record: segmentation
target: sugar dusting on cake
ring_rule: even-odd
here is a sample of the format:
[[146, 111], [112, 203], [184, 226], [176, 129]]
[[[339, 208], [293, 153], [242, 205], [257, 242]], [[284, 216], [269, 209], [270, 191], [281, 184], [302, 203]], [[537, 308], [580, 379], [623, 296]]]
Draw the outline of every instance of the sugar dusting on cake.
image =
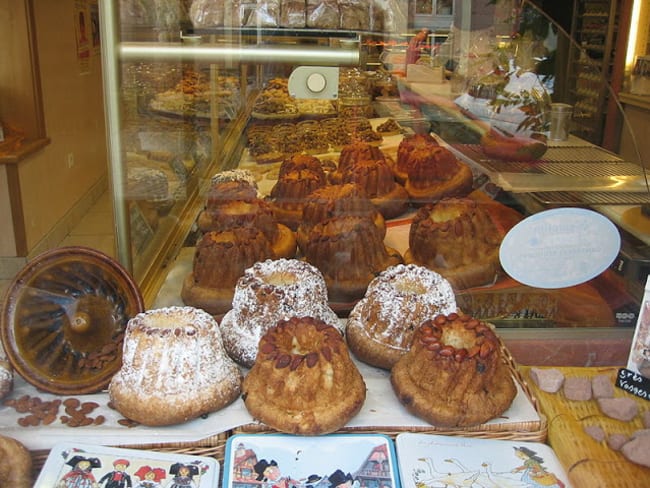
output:
[[295, 317], [308, 316], [320, 319], [340, 330], [341, 324], [333, 310], [329, 307], [327, 299], [327, 289], [324, 278], [318, 269], [309, 263], [295, 259], [278, 259], [259, 262], [247, 269], [237, 283], [233, 300], [233, 307], [222, 319], [220, 326], [226, 349], [231, 356], [240, 362], [252, 363], [255, 358], [260, 338], [270, 328], [276, 325], [278, 321]]
[[225, 182], [235, 182], [242, 181], [250, 184], [253, 188], [257, 189], [257, 183], [255, 177], [251, 171], [247, 169], [243, 169], [239, 168], [239, 169], [228, 170], [217, 173], [211, 177], [211, 181], [212, 185]]
[[203, 310], [191, 307], [168, 307], [144, 312], [131, 319], [127, 327], [124, 343], [122, 368], [113, 378], [111, 387], [129, 388], [142, 395], [166, 396], [181, 401], [189, 401], [201, 391], [210, 391], [227, 381], [232, 385], [240, 381], [238, 366], [226, 355], [218, 325], [214, 318]]
[[371, 282], [363, 299], [358, 302], [349, 315], [347, 326], [357, 328], [378, 341], [385, 344], [389, 338], [397, 348], [406, 347], [412, 335], [404, 331], [411, 332], [423, 321], [439, 314], [447, 314], [458, 311], [453, 290], [449, 282], [439, 274], [424, 267], [412, 264], [406, 265], [400, 264], [387, 269]]

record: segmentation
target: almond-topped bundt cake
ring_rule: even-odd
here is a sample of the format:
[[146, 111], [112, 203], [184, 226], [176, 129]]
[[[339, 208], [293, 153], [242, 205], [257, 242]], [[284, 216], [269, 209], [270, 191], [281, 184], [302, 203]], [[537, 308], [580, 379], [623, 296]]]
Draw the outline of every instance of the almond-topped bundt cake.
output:
[[405, 188], [395, 180], [393, 173], [386, 160], [364, 160], [356, 161], [343, 172], [342, 179], [343, 183], [355, 183], [363, 189], [373, 204], [386, 219], [394, 218], [406, 212], [409, 206], [409, 195]]
[[421, 265], [438, 272], [448, 280], [456, 290], [494, 283], [500, 271], [499, 249], [503, 236], [482, 204], [469, 198], [448, 198], [420, 208], [413, 218], [409, 232], [409, 248], [405, 254], [405, 262]]
[[201, 308], [214, 315], [221, 315], [230, 309], [237, 280], [243, 275], [245, 270], [258, 261], [275, 258], [271, 244], [266, 237], [260, 230], [249, 227], [238, 227], [226, 231], [216, 232], [209, 232], [203, 235], [197, 245], [194, 256], [192, 272], [184, 279], [181, 292], [181, 298], [185, 304]]
[[363, 217], [371, 219], [379, 230], [383, 239], [386, 232], [385, 221], [382, 215], [365, 193], [358, 185], [351, 183], [330, 185], [320, 188], [309, 194], [304, 205], [301, 222], [296, 232], [296, 236], [300, 246], [305, 244], [309, 232], [315, 224], [337, 216], [350, 215]]
[[389, 268], [379, 274], [369, 285], [365, 295], [354, 307], [348, 317], [346, 327], [347, 343], [352, 353], [365, 363], [388, 370], [408, 351], [416, 329], [423, 321], [441, 314], [447, 314], [458, 311], [452, 287], [441, 275], [421, 266], [400, 264]]
[[279, 259], [259, 262], [247, 269], [237, 283], [232, 302], [232, 309], [226, 313], [220, 324], [226, 351], [237, 362], [247, 367], [251, 367], [255, 359], [260, 338], [272, 326], [280, 320], [295, 316], [310, 315], [338, 328], [342, 328], [337, 316], [328, 305], [328, 297], [326, 284], [320, 271], [309, 263], [294, 259]]
[[410, 349], [392, 368], [390, 377], [393, 388], [399, 400], [410, 412], [435, 426], [444, 427], [466, 427], [484, 423], [499, 416], [508, 409], [516, 395], [517, 390], [510, 371], [503, 357], [500, 343], [491, 326], [470, 316], [453, 313], [446, 316], [440, 315], [421, 324], [416, 332]]
[[111, 404], [124, 416], [145, 425], [158, 426], [180, 423], [223, 408], [240, 396], [242, 376], [238, 367], [228, 356], [223, 347], [219, 327], [214, 318], [205, 311], [191, 307], [168, 307], [140, 313], [129, 321], [125, 332], [122, 367], [113, 377], [108, 388]]
[[423, 134], [417, 133], [404, 136], [398, 145], [397, 156], [393, 164], [392, 168], [398, 181], [403, 184], [405, 183], [408, 176], [407, 170], [410, 163], [410, 153], [415, 150], [426, 149], [431, 149], [435, 147], [439, 147], [439, 142], [429, 134]]
[[271, 204], [277, 220], [291, 229], [295, 231], [300, 223], [302, 216], [302, 210], [308, 195], [316, 189], [324, 187], [327, 183], [327, 179], [323, 168], [319, 165], [318, 169], [309, 168], [293, 169], [282, 168], [286, 165], [293, 165], [294, 163], [285, 160], [280, 167], [280, 172], [277, 180], [271, 190], [267, 199]]
[[267, 331], [260, 341], [258, 355], [252, 368], [244, 379], [242, 397], [248, 411], [254, 418], [276, 430], [287, 433], [301, 435], [318, 435], [333, 432], [341, 428], [361, 410], [366, 396], [366, 386], [362, 376], [351, 359], [343, 337], [337, 329], [314, 317], [294, 317], [281, 321]]
[[407, 178], [404, 186], [413, 204], [422, 204], [435, 202], [445, 197], [465, 196], [471, 192], [473, 185], [473, 173], [468, 165], [460, 161], [447, 149], [443, 147], [419, 149], [410, 152], [407, 170]]
[[314, 225], [307, 235], [302, 251], [306, 260], [318, 268], [324, 276], [331, 301], [347, 303], [362, 298], [371, 280], [384, 269], [403, 262], [403, 258], [398, 251], [385, 245], [380, 231], [370, 219], [358, 216], [341, 216], [329, 219]]

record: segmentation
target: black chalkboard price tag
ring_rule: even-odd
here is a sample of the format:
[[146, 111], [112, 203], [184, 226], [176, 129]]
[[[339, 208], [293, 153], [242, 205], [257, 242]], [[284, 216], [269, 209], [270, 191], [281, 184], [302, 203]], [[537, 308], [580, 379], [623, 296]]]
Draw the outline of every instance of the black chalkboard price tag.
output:
[[650, 400], [650, 379], [649, 379], [638, 373], [625, 368], [620, 368], [616, 380], [616, 386], [634, 395], [647, 400]]

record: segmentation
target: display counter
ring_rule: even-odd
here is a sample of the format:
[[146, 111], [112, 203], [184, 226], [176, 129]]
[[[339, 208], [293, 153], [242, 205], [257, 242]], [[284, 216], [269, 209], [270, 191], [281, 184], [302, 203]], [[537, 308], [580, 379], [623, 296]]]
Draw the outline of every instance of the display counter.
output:
[[[644, 486], [650, 479], [650, 468], [629, 461], [608, 443], [607, 438], [613, 435], [621, 435], [627, 438], [634, 432], [644, 428], [643, 417], [648, 414], [647, 401], [615, 388], [613, 392], [614, 397], [633, 399], [638, 407], [638, 413], [630, 422], [612, 419], [601, 412], [596, 397], [585, 400], [569, 400], [562, 389], [554, 393], [542, 390], [532, 378], [530, 370], [546, 368], [535, 366], [517, 366], [516, 376], [520, 382], [522, 403], [508, 411], [506, 423], [494, 423], [481, 429], [455, 430], [433, 428], [404, 412], [402, 406], [392, 401], [390, 392], [385, 396], [380, 393], [386, 381], [386, 372], [361, 367], [372, 393], [371, 398], [359, 417], [335, 434], [382, 434], [394, 440], [403, 432], [464, 437], [468, 442], [473, 438], [514, 441], [534, 448], [533, 443], [544, 443], [553, 448], [573, 487], [629, 487]], [[3, 434], [15, 435], [29, 446], [34, 462], [34, 473], [38, 476], [54, 442], [92, 437], [91, 443], [197, 456], [206, 456], [216, 459], [223, 470], [228, 439], [237, 434], [269, 434], [274, 432], [263, 425], [252, 421], [239, 400], [223, 412], [179, 426], [155, 429], [139, 426], [120, 426], [115, 423], [117, 416], [105, 407], [104, 394], [78, 398], [82, 401], [100, 402], [100, 409], [90, 415], [106, 414], [106, 425], [74, 428], [60, 425], [33, 427], [19, 427], [13, 423], [22, 415], [7, 406], [0, 407], [0, 422], [3, 426]], [[596, 377], [605, 376], [613, 386], [620, 368], [612, 367], [561, 367], [552, 369], [560, 372], [564, 379], [586, 379], [591, 382]], [[17, 391], [22, 395], [39, 395], [46, 402], [49, 396], [36, 392], [19, 382]], [[602, 430], [603, 439], [590, 434], [594, 428]], [[512, 417], [518, 411], [521, 418]], [[510, 422], [511, 428], [503, 428]]]
[[[462, 88], [483, 95], [503, 87], [503, 70], [465, 88], [459, 77], [438, 83], [396, 78], [393, 71], [368, 72], [363, 56], [396, 33], [387, 16], [369, 32], [336, 24], [323, 30], [305, 24], [299, 27], [262, 25], [262, 2], [247, 4], [247, 20], [217, 7], [227, 3], [193, 2], [192, 19], [167, 16], [167, 26], [143, 12], [133, 17], [123, 3], [101, 2], [101, 16], [111, 181], [115, 208], [119, 260], [140, 286], [146, 311], [185, 306], [209, 316], [202, 325], [225, 331], [224, 318], [233, 308], [234, 291], [247, 270], [263, 262], [283, 259], [309, 262], [309, 243], [325, 244], [314, 253], [327, 290], [317, 297], [331, 307], [333, 321], [341, 327], [370, 286], [391, 264], [407, 262], [417, 216], [442, 202], [461, 200], [448, 214], [429, 214], [432, 228], [446, 239], [434, 235], [421, 249], [432, 249], [435, 242], [452, 249], [449, 257], [434, 255], [426, 271], [441, 270], [465, 251], [477, 252], [459, 266], [464, 271], [488, 257], [487, 275], [467, 286], [463, 273], [450, 289], [463, 330], [481, 337], [481, 346], [441, 348], [441, 337], [426, 337], [421, 348], [460, 363], [467, 358], [478, 363], [460, 373], [469, 382], [488, 367], [476, 360], [488, 357], [508, 388], [506, 408], [484, 422], [464, 427], [434, 425], [413, 414], [391, 388], [390, 372], [352, 359], [365, 383], [365, 402], [337, 434], [377, 433], [391, 439], [408, 432], [434, 435], [550, 444], [576, 487], [590, 474], [595, 487], [649, 479], [648, 468], [633, 465], [583, 436], [578, 424], [597, 415], [591, 403], [574, 404], [561, 392], [551, 396], [537, 390], [530, 376], [531, 367], [559, 367], [567, 377], [609, 374], [628, 361], [646, 270], [641, 248], [648, 238], [626, 214], [646, 200], [645, 174], [638, 165], [576, 137], [543, 145], [545, 155], [524, 160], [495, 158], [479, 143], [491, 127], [455, 103]], [[245, 406], [248, 391], [224, 407], [173, 425], [149, 426], [126, 419], [110, 401], [108, 391], [68, 395], [41, 392], [18, 378], [14, 390], [0, 408], [0, 427], [31, 449], [37, 472], [57, 440], [91, 439], [98, 444], [210, 456], [224, 464], [227, 441], [237, 434], [267, 434], [276, 431], [255, 419]], [[583, 281], [556, 288], [524, 285], [500, 266], [499, 245], [516, 225], [545, 210], [571, 206], [594, 209], [617, 225], [627, 253]], [[492, 23], [506, 33], [481, 45], [529, 68], [534, 56], [524, 36], [513, 38], [499, 8], [490, 8]], [[272, 369], [286, 372], [332, 364], [332, 349], [324, 346], [313, 354], [303, 352], [292, 337], [290, 355], [266, 347]], [[346, 170], [342, 149], [356, 144], [368, 152], [362, 170], [389, 169], [362, 191]], [[349, 183], [355, 190], [324, 203], [325, 218], [306, 231], [304, 205], [318, 200], [313, 191]], [[374, 182], [402, 185], [399, 210], [385, 217], [367, 192]], [[159, 355], [182, 364], [184, 338], [204, 334], [173, 324], [160, 327], [176, 353]], [[398, 169], [400, 146], [410, 136], [423, 136], [426, 146], [405, 173]], [[194, 406], [195, 380], [204, 370], [198, 367], [183, 381], [164, 385], [183, 393], [175, 406]], [[339, 277], [369, 264], [378, 266], [363, 274], [347, 296]], [[54, 416], [33, 419], [22, 403], [61, 406]], [[58, 296], [54, 292], [47, 325], [63, 330]], [[462, 180], [445, 194], [417, 192], [431, 182], [443, 187], [460, 173]], [[82, 420], [70, 422], [65, 402], [89, 409]], [[280, 251], [273, 247], [276, 235], [290, 235], [296, 245]], [[62, 345], [57, 356], [88, 367], [84, 354], [69, 355]], [[38, 321], [35, 343], [49, 345], [50, 336]], [[160, 356], [143, 375], [160, 381]], [[307, 67], [308, 74], [298, 87], [312, 96], [298, 96], [295, 83]], [[471, 62], [504, 61], [485, 53]], [[156, 335], [157, 322], [142, 332], [144, 338]], [[439, 319], [441, 303], [425, 310]], [[344, 336], [333, 332], [328, 338], [338, 345]], [[282, 195], [278, 183], [296, 184]], [[487, 466], [482, 464], [474, 479], [488, 474]], [[239, 364], [242, 379], [251, 370]], [[143, 347], [137, 353], [146, 355], [155, 349]], [[125, 339], [118, 326], [115, 342]], [[85, 320], [74, 322], [85, 333]], [[71, 283], [58, 284], [67, 294]], [[306, 479], [294, 486], [307, 488]]]
[[[637, 402], [640, 414], [629, 421], [616, 420], [603, 414], [595, 398], [583, 401], [568, 400], [563, 392], [553, 393], [543, 391], [531, 380], [531, 387], [549, 424], [547, 443], [552, 446], [564, 466], [573, 484], [577, 487], [629, 487], [642, 486], [650, 482], [650, 468], [628, 462], [607, 440], [613, 435], [630, 436], [634, 431], [646, 428], [642, 420], [643, 412], [647, 412], [648, 402], [641, 398], [631, 396], [617, 388], [614, 392], [615, 397], [631, 397]], [[612, 367], [599, 367], [583, 368], [563, 367], [557, 369], [567, 378], [585, 378], [591, 381], [598, 376], [605, 376], [613, 384], [620, 368]], [[521, 367], [524, 377], [530, 378], [531, 367]], [[599, 433], [602, 428], [602, 437], [590, 435], [589, 431], [595, 427]]]

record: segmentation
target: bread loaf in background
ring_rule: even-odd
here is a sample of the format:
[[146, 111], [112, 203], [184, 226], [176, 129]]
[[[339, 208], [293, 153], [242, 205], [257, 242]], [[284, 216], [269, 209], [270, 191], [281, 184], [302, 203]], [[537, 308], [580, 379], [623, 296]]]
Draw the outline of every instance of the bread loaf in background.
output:
[[220, 0], [193, 0], [189, 9], [189, 16], [194, 28], [235, 27], [275, 27], [296, 29], [309, 28], [325, 30], [340, 30], [386, 32], [403, 32], [406, 28], [406, 14], [407, 2], [403, 0], [264, 0], [250, 1], [242, 0], [230, 2], [224, 2]]

